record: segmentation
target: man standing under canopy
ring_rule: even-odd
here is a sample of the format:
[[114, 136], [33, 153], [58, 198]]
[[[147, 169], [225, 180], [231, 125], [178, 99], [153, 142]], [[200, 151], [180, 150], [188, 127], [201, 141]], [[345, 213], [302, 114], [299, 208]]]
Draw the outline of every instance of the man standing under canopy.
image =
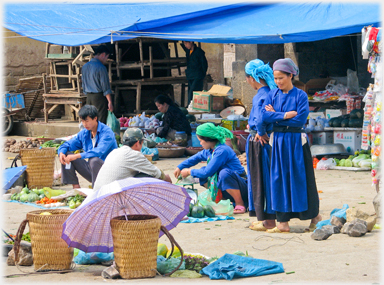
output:
[[207, 60], [205, 56], [205, 52], [200, 48], [196, 46], [194, 42], [190, 41], [183, 41], [181, 46], [186, 53], [187, 63], [187, 68], [185, 71], [188, 82], [188, 105], [193, 98], [193, 91], [203, 91], [204, 80], [208, 67]]
[[109, 49], [104, 45], [100, 45], [95, 49], [95, 53], [94, 57], [87, 63], [82, 67], [82, 83], [83, 93], [87, 95], [86, 104], [93, 105], [97, 108], [98, 112], [98, 117], [99, 121], [105, 124], [107, 120], [108, 110], [113, 112], [113, 108], [111, 94], [110, 84], [108, 75], [108, 71], [104, 65], [107, 61], [109, 57], [110, 53]]

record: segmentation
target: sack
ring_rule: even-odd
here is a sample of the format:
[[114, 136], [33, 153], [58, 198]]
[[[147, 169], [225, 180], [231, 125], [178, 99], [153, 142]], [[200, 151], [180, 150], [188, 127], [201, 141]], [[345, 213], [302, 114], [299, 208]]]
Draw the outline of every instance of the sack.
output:
[[120, 124], [113, 112], [112, 112], [108, 110], [107, 125], [108, 126], [110, 127], [115, 134], [120, 135]]
[[233, 216], [233, 212], [234, 208], [229, 199], [225, 200], [222, 200], [218, 203], [216, 203], [212, 200], [210, 191], [208, 189], [203, 192], [204, 193], [199, 194], [198, 199], [199, 203], [204, 206], [208, 205], [212, 207], [215, 211], [216, 215]]

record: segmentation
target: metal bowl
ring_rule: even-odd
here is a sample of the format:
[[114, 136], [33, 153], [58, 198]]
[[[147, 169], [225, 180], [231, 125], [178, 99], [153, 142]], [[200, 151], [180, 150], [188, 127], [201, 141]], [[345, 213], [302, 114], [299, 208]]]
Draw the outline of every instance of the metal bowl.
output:
[[315, 145], [313, 145], [310, 147], [311, 153], [312, 156], [325, 155], [349, 155], [348, 151], [347, 153], [344, 146], [344, 145], [340, 143], [336, 143], [336, 144]]
[[186, 147], [166, 147], [168, 148], [163, 147], [159, 147], [158, 150], [159, 154], [159, 158], [175, 158], [183, 156], [185, 152]]

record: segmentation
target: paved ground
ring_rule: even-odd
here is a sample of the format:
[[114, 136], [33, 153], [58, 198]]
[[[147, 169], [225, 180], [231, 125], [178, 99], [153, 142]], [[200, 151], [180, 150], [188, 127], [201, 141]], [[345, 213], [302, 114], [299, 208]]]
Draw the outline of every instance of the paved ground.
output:
[[[381, 234], [380, 230], [375, 230], [359, 238], [353, 238], [343, 234], [336, 234], [324, 241], [315, 241], [310, 238], [310, 234], [304, 232], [304, 228], [309, 225], [309, 221], [291, 220], [291, 233], [285, 234], [270, 234], [252, 231], [247, 227], [256, 218], [249, 218], [248, 214], [236, 215], [234, 221], [227, 221], [190, 224], [180, 223], [171, 233], [186, 252], [203, 254], [209, 256], [220, 256], [240, 250], [256, 258], [281, 262], [286, 272], [295, 272], [291, 274], [286, 273], [249, 278], [243, 278], [232, 282], [273, 284], [294, 283], [312, 284], [317, 283], [379, 284], [380, 280], [381, 268], [380, 244]], [[370, 172], [357, 172], [330, 170], [316, 172], [317, 187], [324, 193], [320, 193], [320, 213], [326, 220], [334, 208], [341, 208], [344, 204], [358, 208], [370, 214], [375, 214], [372, 201], [376, 194], [375, 188], [371, 186]], [[158, 276], [153, 279], [127, 280], [104, 280], [101, 276], [101, 271], [106, 267], [100, 266], [77, 266], [73, 272], [65, 274], [26, 275], [3, 279], [7, 283], [65, 283], [112, 283], [133, 282], [137, 283], [194, 282], [213, 282], [206, 277], [198, 279], [186, 280]], [[2, 228], [8, 232], [15, 233], [21, 221], [26, 218], [25, 214], [38, 208], [12, 203], [2, 202], [3, 216], [3, 223]], [[156, 161], [156, 165], [170, 175], [176, 166], [185, 158], [163, 159]], [[8, 276], [14, 274], [23, 274], [16, 267], [7, 266], [3, 257], [3, 276]], [[11, 162], [8, 158], [16, 155], [11, 153], [3, 153], [2, 168], [9, 166]], [[23, 267], [24, 271], [32, 272], [34, 267]], [[159, 242], [170, 244], [166, 238], [162, 237]], [[89, 184], [82, 179], [81, 186], [86, 188]], [[69, 190], [69, 186], [53, 188]], [[229, 282], [223, 279], [215, 282]], [[204, 188], [198, 187], [200, 193]], [[24, 137], [14, 137], [19, 139]]]

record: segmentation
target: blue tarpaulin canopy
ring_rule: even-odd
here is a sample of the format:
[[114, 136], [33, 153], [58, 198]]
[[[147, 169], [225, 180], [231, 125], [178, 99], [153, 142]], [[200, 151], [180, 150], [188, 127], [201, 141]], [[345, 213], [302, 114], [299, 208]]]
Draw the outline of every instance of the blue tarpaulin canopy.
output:
[[288, 3], [236, 3], [223, 5], [218, 3], [212, 4], [199, 2], [195, 4], [158, 2], [154, 3], [84, 4], [5, 4], [4, 27], [17, 33], [37, 40], [61, 45], [74, 46], [85, 44], [95, 44], [121, 40], [133, 38], [141, 36], [177, 40], [188, 40], [211, 43], [265, 44], [313, 41], [360, 32], [363, 27], [371, 25], [376, 27], [380, 26], [380, 5], [375, 3]]
[[21, 166], [19, 167], [14, 167], [3, 170], [3, 183], [2, 188], [3, 190], [7, 190], [12, 186], [25, 170], [26, 170], [27, 166]]

